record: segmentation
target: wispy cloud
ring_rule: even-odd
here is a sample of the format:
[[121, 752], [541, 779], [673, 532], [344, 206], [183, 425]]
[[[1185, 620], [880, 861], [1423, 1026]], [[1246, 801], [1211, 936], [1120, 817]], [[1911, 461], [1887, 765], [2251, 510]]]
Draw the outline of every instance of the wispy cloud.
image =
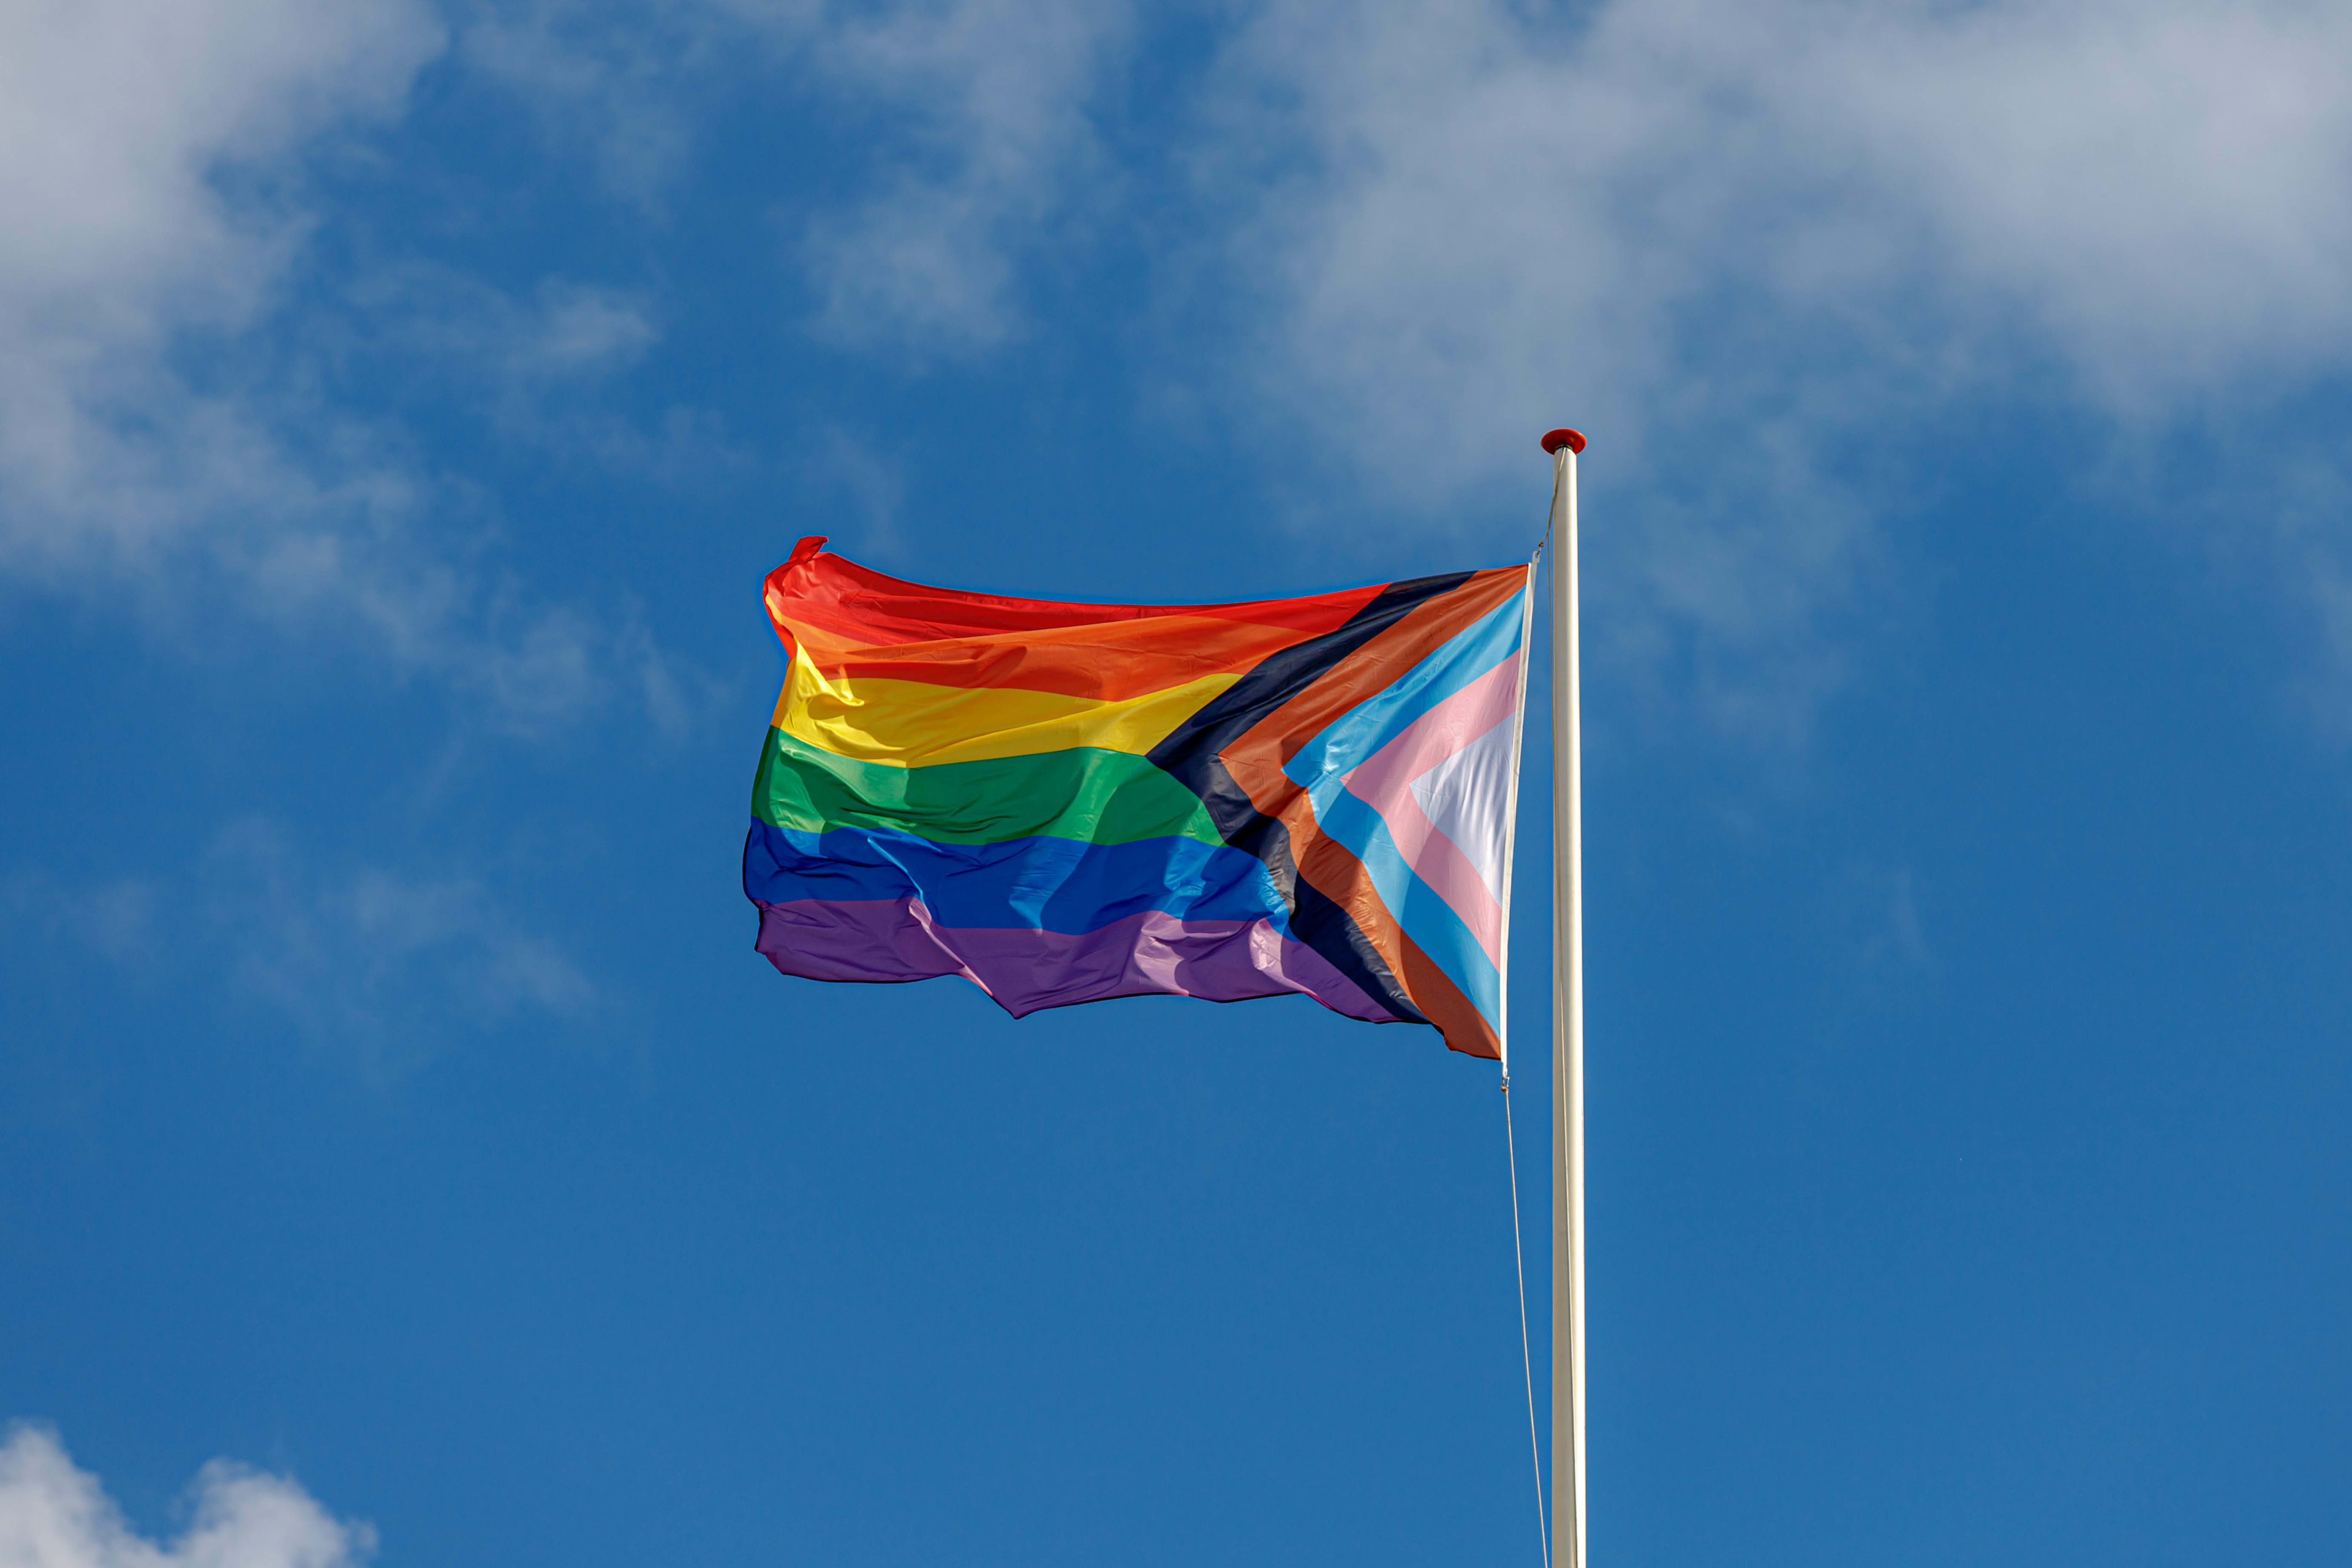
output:
[[1024, 332], [1024, 275], [1042, 256], [1093, 235], [1123, 176], [1099, 139], [1094, 113], [1114, 92], [1136, 34], [1131, 0], [894, 0], [863, 7], [814, 0], [700, 0], [648, 13], [580, 0], [485, 5], [462, 30], [459, 57], [530, 103], [559, 149], [593, 148], [607, 188], [655, 214], [663, 210], [705, 128], [698, 97], [779, 90], [822, 112], [857, 146], [849, 195], [803, 203], [782, 216], [796, 239], [789, 262], [817, 300], [810, 328], [832, 342], [921, 367], [973, 357]]
[[905, 499], [906, 479], [903, 468], [854, 432], [838, 425], [825, 426], [816, 433], [809, 470], [814, 486], [840, 494], [848, 500], [860, 525], [859, 549], [888, 561], [903, 556], [906, 548], [899, 525], [899, 512]]
[[[444, 47], [441, 26], [417, 0], [270, 0], [155, 7], [103, 0], [13, 15], [0, 73], [0, 197], [16, 219], [0, 256], [0, 574], [47, 592], [131, 601], [151, 633], [213, 637], [223, 616], [290, 637], [358, 646], [398, 672], [443, 681], [498, 728], [541, 733], [637, 687], [649, 644], [643, 626], [545, 600], [482, 565], [477, 542], [493, 531], [497, 508], [470, 485], [420, 458], [402, 431], [320, 397], [320, 360], [349, 350], [355, 330], [420, 354], [428, 320], [464, 337], [505, 429], [529, 437], [568, 388], [628, 366], [657, 340], [658, 329], [640, 296], [554, 278], [520, 300], [431, 268], [436, 312], [406, 310], [414, 292], [378, 287], [325, 307], [300, 298], [306, 237], [320, 223], [303, 171], [320, 148], [399, 116], [415, 74]], [[585, 415], [615, 461], [655, 462], [668, 444], [709, 445], [691, 416], [648, 438]]]
[[266, 817], [248, 817], [225, 827], [192, 861], [138, 876], [81, 884], [38, 868], [21, 868], [0, 881], [0, 913], [14, 930], [83, 949], [138, 980], [183, 986], [225, 981], [218, 1001], [266, 1006], [310, 1040], [347, 1052], [368, 1072], [394, 1071], [429, 1058], [448, 1040], [488, 1032], [518, 1017], [586, 1019], [604, 1001], [598, 985], [558, 940], [530, 929], [484, 879], [463, 869], [391, 866], [356, 858], [308, 854], [284, 826]]
[[2352, 249], [2352, 108], [2331, 87], [2352, 59], [2352, 20], [2312, 5], [1738, 5], [1715, 0], [1604, 5], [1580, 23], [1486, 0], [1406, 7], [1270, 6], [1230, 57], [1228, 125], [1258, 155], [1274, 135], [1292, 177], [1250, 187], [1241, 232], [1291, 350], [1275, 372], [1332, 436], [1375, 427], [1350, 453], [1415, 487], [1443, 489], [1515, 464], [1534, 406], [1587, 408], [1626, 440], [1686, 416], [1693, 371], [1735, 374], [1727, 392], [1744, 403], [1863, 372], [1829, 414], [1860, 412], [1888, 392], [1940, 396], [2061, 361], [2088, 391], [2118, 409], [2205, 395], [2221, 379], [2341, 364], [2352, 342], [2352, 303], [2336, 285]]
[[[11, 244], [0, 249], [0, 561], [21, 571], [52, 570], [151, 551], [209, 520], [263, 502], [272, 513], [319, 505], [338, 487], [300, 475], [247, 408], [192, 384], [168, 353], [185, 332], [236, 333], [269, 309], [308, 218], [280, 176], [304, 146], [331, 128], [395, 112], [416, 69], [441, 44], [430, 13], [407, 0], [272, 0], [259, 5], [212, 0], [162, 9], [114, 0], [36, 8], [11, 16], [9, 47], [0, 54], [0, 198], [13, 216]], [[363, 492], [375, 478], [361, 467], [341, 483]], [[236, 175], [247, 188], [241, 200], [225, 195], [221, 175]]]
[[508, 290], [456, 268], [412, 258], [376, 266], [346, 283], [332, 304], [316, 308], [305, 328], [318, 355], [377, 385], [413, 388], [420, 398], [440, 399], [486, 421], [506, 444], [559, 469], [580, 468], [677, 481], [744, 471], [750, 460], [728, 437], [722, 422], [708, 409], [674, 403], [649, 425], [614, 412], [609, 393], [626, 383], [662, 342], [666, 328], [654, 293], [547, 274], [525, 290]]
[[1435, 521], [1527, 474], [1533, 432], [1570, 417], [1599, 437], [1590, 470], [1613, 504], [1592, 541], [1622, 645], [1725, 672], [1705, 706], [1750, 733], [1796, 736], [1848, 654], [1823, 623], [1865, 613], [1893, 527], [1919, 514], [1922, 436], [1958, 411], [2032, 405], [2083, 420], [2111, 442], [2147, 439], [2233, 399], [2271, 403], [2352, 357], [2352, 102], [2333, 87], [2352, 66], [2352, 18], [2321, 5], [1796, 4], [1694, 0], [1536, 10], [1496, 0], [1332, 7], [1277, 2], [1257, 9], [1212, 74], [1199, 196], [1224, 250], [1225, 374], [1253, 391], [1279, 440], [1321, 455], [1333, 479]]
[[873, 121], [887, 151], [869, 177], [868, 194], [845, 209], [816, 215], [805, 226], [802, 255], [823, 301], [816, 328], [836, 342], [929, 359], [983, 351], [1020, 332], [1026, 322], [1016, 286], [1022, 265], [1073, 232], [1087, 232], [1089, 211], [1117, 182], [1089, 115], [1131, 37], [1133, 15], [1123, 0], [940, 0], [891, 5], [821, 29], [809, 45], [819, 79], [847, 100], [856, 119]]
[[612, 7], [568, 0], [532, 0], [527, 4], [489, 4], [476, 8], [460, 31], [457, 51], [467, 67], [509, 88], [535, 113], [550, 150], [562, 154], [587, 148], [606, 190], [650, 214], [659, 215], [695, 146], [696, 115], [682, 79], [696, 60], [709, 54], [716, 44], [716, 13], [690, 5], [615, 13]]
[[161, 888], [152, 880], [130, 877], [85, 886], [70, 885], [43, 871], [21, 868], [0, 879], [0, 913], [18, 934], [34, 933], [50, 939], [63, 938], [125, 966], [143, 964], [155, 952]]
[[0, 1561], [17, 1568], [358, 1568], [373, 1555], [376, 1536], [367, 1524], [335, 1520], [296, 1482], [220, 1459], [204, 1467], [189, 1491], [189, 1526], [175, 1541], [152, 1542], [134, 1531], [95, 1476], [76, 1467], [54, 1434], [39, 1426], [17, 1426], [0, 1448]]
[[1855, 970], [1868, 976], [1932, 968], [1934, 955], [1925, 936], [1913, 870], [1906, 865], [1857, 864], [1849, 867], [1834, 895]]
[[482, 882], [467, 875], [436, 877], [367, 864], [324, 868], [305, 863], [282, 828], [264, 819], [248, 819], [219, 834], [194, 870], [197, 903], [216, 943], [226, 948], [232, 984], [242, 992], [283, 1012], [305, 1035], [355, 1047], [378, 1066], [425, 1057], [451, 1024], [472, 1030], [494, 1026], [522, 1011], [575, 1018], [595, 1005], [597, 988], [555, 942], [524, 930]]

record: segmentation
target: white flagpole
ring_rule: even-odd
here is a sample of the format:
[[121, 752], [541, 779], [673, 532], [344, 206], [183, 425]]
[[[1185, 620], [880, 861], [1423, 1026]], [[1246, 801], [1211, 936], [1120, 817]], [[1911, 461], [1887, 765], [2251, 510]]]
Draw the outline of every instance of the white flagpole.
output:
[[1584, 1153], [1583, 1134], [1580, 763], [1577, 481], [1577, 457], [1587, 444], [1580, 432], [1559, 428], [1545, 435], [1542, 445], [1555, 461], [1555, 491], [1551, 510], [1552, 620], [1551, 667], [1555, 789], [1553, 1089], [1554, 1170], [1552, 1568], [1587, 1568]]

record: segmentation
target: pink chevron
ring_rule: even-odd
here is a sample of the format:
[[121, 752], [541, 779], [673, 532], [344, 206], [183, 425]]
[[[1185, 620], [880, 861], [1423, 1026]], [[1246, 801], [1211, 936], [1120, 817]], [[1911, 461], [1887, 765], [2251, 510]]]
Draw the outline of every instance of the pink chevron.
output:
[[1503, 910], [1486, 877], [1463, 850], [1432, 822], [1412, 791], [1412, 783], [1512, 717], [1517, 704], [1521, 653], [1515, 651], [1493, 668], [1436, 705], [1342, 777], [1343, 786], [1381, 816], [1401, 856], [1415, 875], [1445, 900], [1499, 968], [1502, 960]]

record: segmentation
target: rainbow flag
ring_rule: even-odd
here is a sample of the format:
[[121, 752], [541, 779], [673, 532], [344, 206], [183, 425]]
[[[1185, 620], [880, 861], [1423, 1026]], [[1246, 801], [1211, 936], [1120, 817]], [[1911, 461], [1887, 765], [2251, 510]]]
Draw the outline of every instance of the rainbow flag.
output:
[[1045, 1007], [1152, 993], [1230, 1001], [1302, 993], [1354, 1019], [1434, 1025], [1454, 1051], [1501, 1056], [1510, 853], [1531, 588], [1529, 565], [1419, 579], [1297, 599], [1185, 607], [1037, 602], [919, 586], [853, 564], [809, 537], [765, 580], [765, 604], [791, 658], [756, 779], [743, 883], [761, 915], [756, 948], [785, 974], [828, 981], [900, 982], [961, 974], [1017, 1016]]

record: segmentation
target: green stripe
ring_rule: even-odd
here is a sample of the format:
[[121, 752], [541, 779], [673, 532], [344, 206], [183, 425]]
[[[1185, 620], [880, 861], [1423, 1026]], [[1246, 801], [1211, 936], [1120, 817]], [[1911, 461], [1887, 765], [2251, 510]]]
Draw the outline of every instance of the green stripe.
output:
[[776, 826], [815, 832], [847, 827], [903, 831], [938, 843], [984, 844], [1044, 836], [1106, 845], [1181, 836], [1216, 846], [1223, 841], [1196, 794], [1142, 755], [1094, 748], [1078, 748], [1020, 757], [914, 766], [878, 764], [836, 756], [772, 728], [755, 784], [753, 816]]

